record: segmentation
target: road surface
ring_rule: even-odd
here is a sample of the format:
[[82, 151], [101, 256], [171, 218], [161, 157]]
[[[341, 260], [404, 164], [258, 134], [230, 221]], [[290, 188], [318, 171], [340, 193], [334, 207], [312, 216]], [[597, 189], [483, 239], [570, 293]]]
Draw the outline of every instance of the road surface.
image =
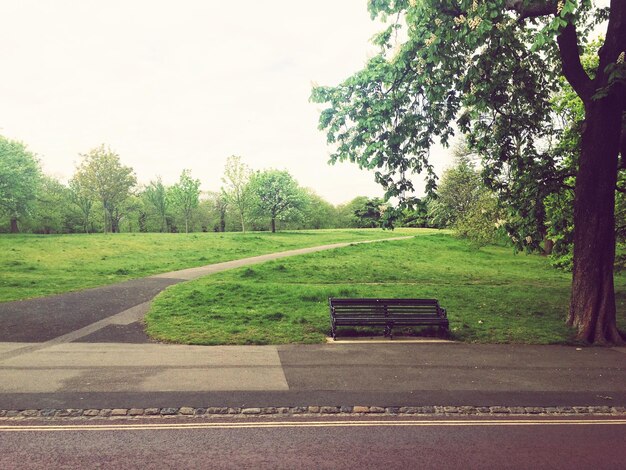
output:
[[75, 421], [72, 426], [55, 422], [23, 422], [0, 427], [0, 468], [56, 469], [61, 468], [151, 468], [224, 468], [287, 469], [310, 468], [320, 469], [375, 468], [395, 469], [428, 468], [463, 469], [507, 468], [522, 469], [623, 469], [626, 456], [626, 419], [550, 419], [546, 418], [522, 419], [359, 419], [351, 418], [330, 420], [292, 419], [286, 421], [229, 419], [223, 421], [191, 419], [185, 420], [88, 422], [82, 425]]

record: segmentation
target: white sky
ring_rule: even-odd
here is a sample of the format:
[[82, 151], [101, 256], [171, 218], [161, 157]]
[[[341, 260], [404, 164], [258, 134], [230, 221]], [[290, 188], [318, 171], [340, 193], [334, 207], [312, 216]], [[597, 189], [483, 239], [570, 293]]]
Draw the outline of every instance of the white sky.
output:
[[[168, 185], [174, 183], [184, 168], [190, 169], [193, 176], [200, 179], [204, 190], [219, 190], [226, 157], [239, 154], [253, 169], [287, 169], [303, 186], [310, 187], [334, 204], [345, 202], [358, 195], [381, 196], [383, 191], [373, 182], [373, 175], [349, 163], [327, 166], [329, 151], [324, 133], [316, 129], [321, 105], [308, 103], [312, 82], [333, 86], [360, 69], [375, 50], [368, 40], [382, 25], [369, 19], [365, 0], [240, 0], [232, 2], [218, 0], [0, 0], [0, 135], [25, 142], [40, 158], [44, 171], [65, 181], [73, 174], [79, 155], [104, 142], [119, 154], [123, 163], [134, 168], [141, 183], [147, 183], [159, 174]], [[447, 150], [432, 152], [434, 162], [439, 170], [450, 163]]]

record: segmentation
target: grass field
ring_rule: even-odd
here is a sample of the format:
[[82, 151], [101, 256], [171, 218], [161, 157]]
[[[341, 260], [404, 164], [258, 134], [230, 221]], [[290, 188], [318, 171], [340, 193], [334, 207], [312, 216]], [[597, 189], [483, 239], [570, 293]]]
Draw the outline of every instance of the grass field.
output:
[[16, 235], [0, 235], [0, 302], [36, 297], [83, 289], [174, 270], [199, 266], [268, 253], [331, 243], [393, 237], [414, 233], [409, 229], [401, 229], [393, 232], [378, 230], [347, 230], [295, 231], [272, 234], [265, 232], [246, 233], [138, 234]]
[[[487, 247], [477, 251], [466, 242], [445, 234], [425, 232], [414, 239], [362, 245], [286, 259], [226, 272], [169, 288], [156, 299], [146, 319], [148, 334], [162, 341], [195, 344], [267, 344], [323, 342], [329, 330], [327, 298], [332, 297], [435, 297], [447, 308], [453, 339], [471, 342], [512, 342], [546, 344], [571, 342], [571, 332], [564, 324], [568, 306], [571, 274], [552, 269], [545, 258], [513, 253], [510, 248]], [[623, 276], [616, 276], [619, 323], [625, 328], [626, 283]]]

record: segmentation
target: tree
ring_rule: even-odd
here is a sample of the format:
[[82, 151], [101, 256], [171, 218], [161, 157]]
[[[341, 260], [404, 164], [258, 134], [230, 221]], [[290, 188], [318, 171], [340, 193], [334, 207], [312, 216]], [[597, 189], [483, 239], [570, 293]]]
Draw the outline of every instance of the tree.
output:
[[[494, 169], [494, 164], [486, 166], [486, 175], [491, 187], [496, 190], [508, 213], [506, 217], [506, 229], [516, 248], [528, 251], [539, 251], [546, 255], [554, 253], [553, 265], [571, 269], [573, 234], [573, 193], [581, 148], [581, 135], [584, 118], [584, 104], [562, 75], [555, 80], [557, 86], [550, 96], [549, 107], [550, 113], [546, 118], [543, 128], [546, 136], [542, 147], [515, 150], [514, 155], [522, 164], [510, 165], [506, 172]], [[598, 66], [598, 51], [603, 41], [595, 40], [586, 46], [580, 60], [584, 68], [591, 77]], [[485, 148], [485, 153], [499, 154], [498, 139], [482, 139], [481, 146]]]
[[83, 232], [89, 233], [93, 206], [93, 201], [90, 196], [90, 192], [82, 186], [81, 179], [72, 178], [69, 183], [70, 199], [73, 204], [79, 209], [81, 215]]
[[210, 191], [206, 193], [206, 198], [200, 203], [206, 207], [205, 214], [206, 212], [205, 221], [207, 231], [222, 232], [226, 232], [227, 216], [229, 207], [225, 200], [223, 192], [214, 192]]
[[167, 189], [163, 184], [159, 176], [156, 181], [151, 181], [148, 186], [144, 189], [143, 195], [150, 205], [155, 209], [160, 221], [160, 232], [167, 232], [167, 225], [166, 218], [168, 201], [167, 198]]
[[353, 219], [355, 222], [355, 226], [359, 228], [373, 228], [380, 227], [382, 222], [381, 218], [386, 208], [386, 205], [382, 199], [378, 198], [364, 198], [360, 200], [361, 205], [354, 207], [353, 213]]
[[134, 232], [136, 231], [143, 232], [147, 231], [146, 221], [147, 217], [145, 201], [135, 193], [129, 195], [121, 204], [117, 206], [112, 217], [113, 227], [115, 227], [115, 232]]
[[251, 190], [255, 197], [254, 210], [261, 217], [269, 217], [272, 234], [276, 232], [276, 220], [284, 221], [299, 217], [303, 208], [306, 197], [303, 191], [289, 173], [285, 171], [271, 170], [255, 173], [250, 180]]
[[356, 220], [354, 215], [356, 210], [364, 206], [364, 204], [370, 199], [366, 196], [357, 196], [351, 200], [337, 206], [337, 228], [354, 228], [358, 227], [358, 221]]
[[[228, 205], [222, 193], [217, 193], [211, 201], [212, 205], [215, 210], [219, 215], [219, 232], [225, 232], [226, 228], [226, 217]], [[242, 231], [244, 227], [242, 224]]]
[[[405, 199], [405, 193], [413, 190], [410, 173], [426, 171], [429, 189], [435, 188], [434, 174], [428, 159], [428, 150], [436, 138], [446, 145], [454, 130], [453, 122], [469, 136], [469, 145], [480, 154], [495, 187], [500, 177], [521, 177], [550, 155], [542, 149], [542, 142], [550, 136], [550, 97], [558, 86], [558, 76], [562, 73], [584, 104], [585, 124], [581, 132], [581, 149], [576, 167], [574, 197], [574, 261], [569, 323], [577, 329], [578, 339], [599, 344], [624, 344], [624, 340], [617, 328], [613, 273], [615, 254], [615, 190], [621, 154], [626, 153], [626, 120], [622, 117], [626, 108], [626, 70], [622, 38], [626, 37], [626, 1], [612, 0], [610, 8], [595, 10], [589, 1], [559, 0], [413, 0], [407, 1], [369, 0], [371, 15], [397, 16], [407, 24], [406, 42], [393, 49], [393, 42], [401, 22], [393, 23], [375, 39], [382, 52], [370, 60], [364, 69], [337, 87], [318, 87], [313, 90], [312, 100], [331, 104], [320, 116], [320, 127], [327, 129], [329, 141], [338, 145], [333, 160], [350, 160], [376, 170], [376, 179], [387, 189], [387, 195]], [[580, 46], [592, 26], [600, 19], [608, 19], [605, 40], [598, 53], [598, 66], [591, 78], [581, 65]]]
[[233, 155], [228, 158], [226, 164], [222, 181], [225, 185], [222, 189], [226, 203], [232, 206], [238, 213], [241, 223], [242, 232], [246, 231], [246, 217], [252, 202], [252, 195], [249, 183], [252, 173], [250, 169], [242, 160], [240, 156]]
[[336, 215], [337, 215], [335, 207], [316, 193], [313, 189], [308, 188], [304, 188], [305, 202], [302, 212], [303, 212], [303, 228], [319, 229], [332, 228], [336, 227]]
[[20, 218], [26, 215], [35, 200], [41, 176], [39, 164], [35, 156], [20, 142], [10, 140], [0, 135], [0, 213], [4, 213], [10, 218], [10, 232], [15, 233], [19, 232], [18, 222]]
[[[544, 203], [542, 208], [544, 213], [547, 253], [552, 252], [553, 265], [572, 270], [573, 233], [573, 211], [575, 176], [578, 166], [578, 157], [581, 151], [581, 139], [585, 116], [584, 104], [563, 76], [560, 80], [562, 86], [552, 99], [553, 111], [558, 124], [558, 133], [555, 145], [551, 149], [554, 154], [561, 156], [559, 172], [548, 172], [548, 183], [542, 185], [550, 190], [545, 192]], [[626, 175], [621, 163], [618, 175], [618, 186], [615, 193], [616, 205], [616, 234], [618, 242], [624, 242], [626, 234], [623, 229], [626, 225], [624, 182]], [[602, 40], [595, 40], [588, 44], [580, 61], [586, 71], [591, 77], [598, 66], [598, 52], [602, 44]]]
[[497, 198], [495, 194], [483, 187], [478, 193], [476, 199], [468, 208], [466, 212], [457, 219], [454, 227], [458, 234], [468, 240], [477, 247], [481, 247], [486, 245], [495, 243], [500, 239], [504, 239], [504, 215]]
[[425, 197], [416, 199], [413, 204], [413, 207], [404, 209], [401, 217], [400, 224], [403, 227], [415, 227], [420, 228], [435, 227], [439, 228], [431, 219], [429, 213], [429, 206], [431, 203], [431, 198], [427, 196]]
[[458, 220], [462, 218], [478, 200], [485, 189], [479, 173], [468, 159], [462, 156], [457, 158], [456, 164], [443, 172], [441, 179], [436, 192], [437, 197], [431, 200], [429, 210], [431, 219], [435, 225], [442, 227], [454, 227]]
[[40, 182], [40, 189], [33, 206], [31, 222], [31, 230], [34, 232], [47, 234], [67, 232], [72, 230], [70, 221], [71, 217], [70, 207], [71, 195], [70, 190], [57, 180], [49, 176], [43, 175]]
[[433, 224], [440, 227], [449, 227], [455, 229], [459, 235], [469, 240], [475, 245], [480, 247], [497, 241], [499, 233], [504, 231], [504, 215], [496, 196], [491, 190], [484, 185], [479, 171], [475, 167], [468, 154], [466, 145], [462, 142], [455, 147], [454, 152], [457, 161], [454, 166], [445, 170], [438, 185], [436, 197], [429, 201], [429, 215]]
[[132, 188], [136, 185], [137, 181], [133, 169], [122, 165], [118, 155], [103, 144], [85, 154], [81, 154], [82, 161], [79, 165], [73, 178], [78, 186], [93, 200], [97, 200], [101, 203], [103, 211], [103, 222], [104, 232], [118, 232], [121, 213], [121, 205], [129, 196]]
[[179, 182], [171, 187], [169, 193], [169, 197], [173, 206], [179, 209], [183, 215], [185, 223], [185, 232], [189, 233], [189, 222], [194, 208], [198, 207], [200, 191], [200, 181], [191, 177], [190, 170], [183, 170], [179, 178]]

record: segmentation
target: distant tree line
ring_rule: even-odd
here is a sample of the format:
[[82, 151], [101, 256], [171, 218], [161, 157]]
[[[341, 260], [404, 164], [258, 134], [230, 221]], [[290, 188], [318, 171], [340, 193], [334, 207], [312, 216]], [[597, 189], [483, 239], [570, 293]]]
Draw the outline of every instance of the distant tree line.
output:
[[[51, 234], [63, 233], [170, 232], [207, 232], [380, 227], [388, 205], [382, 199], [359, 196], [347, 203], [335, 206], [308, 188], [302, 188], [286, 170], [253, 170], [238, 156], [229, 156], [224, 170], [221, 188], [217, 191], [202, 192], [200, 180], [193, 177], [190, 170], [183, 170], [177, 183], [167, 186], [160, 176], [144, 185], [139, 183], [133, 169], [123, 164], [118, 154], [104, 144], [81, 155], [74, 173], [67, 184], [43, 173], [37, 158], [24, 144], [0, 136], [0, 232]], [[433, 225], [424, 204], [406, 213], [398, 225], [423, 227]]]

